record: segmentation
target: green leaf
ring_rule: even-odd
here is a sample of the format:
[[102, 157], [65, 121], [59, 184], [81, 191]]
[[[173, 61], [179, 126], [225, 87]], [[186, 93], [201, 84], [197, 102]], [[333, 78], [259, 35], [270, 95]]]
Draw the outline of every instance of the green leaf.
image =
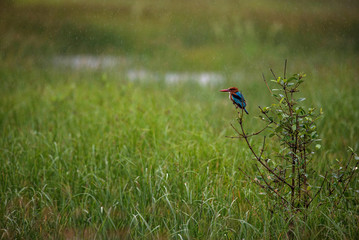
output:
[[321, 147], [321, 145], [320, 144], [316, 144], [315, 147], [316, 149], [320, 149]]
[[305, 114], [305, 112], [303, 108], [299, 107], [298, 106], [295, 110], [296, 114]]
[[315, 131], [311, 133], [311, 137], [314, 138], [316, 135], [316, 131]]
[[301, 102], [305, 100], [307, 98], [301, 98], [297, 99], [297, 102]]
[[281, 125], [280, 127], [279, 125], [275, 130], [275, 132], [279, 133], [282, 129]]
[[294, 75], [293, 77], [291, 77], [286, 81], [289, 82], [290, 82], [294, 80], [298, 80], [297, 79]]

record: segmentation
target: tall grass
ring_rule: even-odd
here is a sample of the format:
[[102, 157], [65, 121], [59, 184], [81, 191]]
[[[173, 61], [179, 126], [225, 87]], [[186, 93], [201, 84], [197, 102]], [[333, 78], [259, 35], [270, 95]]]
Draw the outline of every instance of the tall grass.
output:
[[[325, 115], [319, 125], [324, 145], [315, 158], [319, 171], [324, 171], [334, 160], [347, 158], [347, 145], [357, 149], [358, 121], [358, 109], [357, 26], [356, 3], [351, 3], [351, 8], [333, 1], [319, 4], [305, 1], [283, 5], [276, 2], [252, 1], [238, 3], [231, 1], [209, 3], [202, 1], [180, 3], [157, 0], [155, 5], [145, 1], [129, 1], [102, 3], [95, 1], [88, 3], [28, 1], [13, 1], [1, 12], [0, 31], [0, 64], [0, 237], [6, 239], [20, 238], [33, 239], [43, 238], [164, 239], [256, 239], [287, 238], [289, 220], [280, 212], [268, 212], [265, 196], [239, 173], [238, 166], [252, 172], [251, 157], [243, 142], [225, 138], [234, 134], [229, 124], [236, 116], [227, 97], [217, 91], [222, 87], [239, 86], [247, 99], [249, 115], [246, 119], [250, 129], [257, 129], [257, 105], [269, 105], [270, 99], [260, 73], [267, 73], [267, 66], [282, 72], [283, 58], [289, 58], [289, 72], [306, 71], [310, 80], [301, 93], [314, 106], [323, 108]], [[313, 209], [306, 222], [297, 222], [294, 234], [297, 239], [358, 239], [358, 189], [356, 180], [349, 195], [352, 200], [337, 207], [326, 203], [319, 208]], [[125, 70], [146, 68], [159, 73], [171, 71], [217, 71], [227, 77], [223, 82], [205, 86], [192, 82], [168, 84], [160, 73], [156, 81], [129, 81]], [[127, 60], [119, 69], [75, 70], [51, 66], [51, 60], [54, 56], [76, 54], [123, 55]], [[334, 27], [322, 28], [323, 23]]]

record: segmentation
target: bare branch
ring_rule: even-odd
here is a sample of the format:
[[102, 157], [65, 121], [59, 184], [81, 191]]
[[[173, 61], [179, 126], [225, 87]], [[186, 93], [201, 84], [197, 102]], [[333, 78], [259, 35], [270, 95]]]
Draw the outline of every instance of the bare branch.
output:
[[355, 153], [353, 151], [352, 154], [351, 154], [347, 163], [344, 169], [345, 172], [347, 170], [349, 165], [350, 165], [351, 161], [354, 157]]
[[[270, 124], [272, 124], [272, 122], [270, 123], [268, 123], [264, 128], [257, 132], [250, 134], [246, 135], [246, 137], [249, 137], [255, 136], [259, 134], [269, 127]], [[240, 136], [225, 136], [228, 138], [244, 138], [245, 136], [242, 134], [237, 132], [237, 134]], [[234, 128], [234, 126], [231, 127]]]
[[246, 174], [245, 171], [243, 171], [239, 166], [238, 168], [246, 177], [259, 186], [263, 189], [265, 189], [265, 186], [259, 183], [259, 181], [257, 181], [249, 176], [249, 175]]
[[227, 138], [234, 139], [239, 139], [244, 137], [241, 136], [224, 136]]
[[262, 72], [262, 76], [265, 83], [268, 89], [271, 94], [272, 96], [273, 94], [270, 88], [269, 87], [269, 86], [267, 82], [263, 73]]
[[[324, 182], [326, 181], [328, 172], [326, 172], [324, 179], [321, 185], [321, 186], [317, 192], [314, 196], [306, 206], [307, 209], [309, 206], [316, 197], [321, 191], [323, 188]], [[306, 190], [305, 191], [306, 193]]]
[[277, 78], [272, 69], [270, 67], [270, 70], [274, 78], [277, 79]]
[[[288, 186], [292, 189], [293, 189], [293, 186], [287, 182], [287, 181], [277, 174], [269, 167], [264, 163], [263, 162], [261, 158], [257, 155], [253, 149], [253, 148], [249, 142], [248, 139], [247, 135], [246, 135], [244, 130], [242, 121], [239, 121], [243, 137], [245, 140], [248, 146], [252, 153], [260, 164], [264, 167], [271, 173], [279, 180], [286, 184]], [[235, 130], [238, 132], [238, 131], [236, 128]]]
[[271, 190], [273, 192], [285, 202], [288, 204], [286, 205], [289, 205], [293, 207], [295, 207], [292, 204], [287, 201], [284, 197], [279, 194], [279, 192], [274, 189], [273, 190], [273, 186], [272, 188], [265, 179], [265, 178], [258, 167], [256, 163], [255, 165], [256, 167], [263, 180], [267, 186], [269, 190]]
[[351, 173], [348, 179], [344, 188], [342, 192], [342, 196], [344, 194], [350, 182], [350, 181], [354, 174], [356, 170], [359, 163], [359, 161], [357, 161], [355, 165], [355, 166], [351, 172]]
[[234, 124], [230, 123], [231, 127], [235, 130], [238, 135], [243, 136], [233, 125]]
[[274, 122], [271, 122], [267, 124], [264, 128], [257, 132], [247, 135], [245, 136], [247, 137], [251, 137], [259, 134], [269, 127], [271, 123], [272, 124]]
[[263, 140], [263, 144], [262, 148], [260, 152], [260, 156], [259, 156], [261, 159], [265, 148], [265, 144], [266, 136], [264, 136]]
[[269, 117], [265, 111], [260, 107], [262, 106], [258, 106], [261, 111], [261, 113], [265, 115], [271, 124], [272, 123], [273, 123], [277, 125], [278, 124], [274, 121], [273, 120], [273, 119]]
[[257, 215], [258, 216], [262, 223], [263, 223], [263, 219], [261, 217], [258, 213], [256, 208], [252, 205], [248, 199], [244, 196], [244, 198], [252, 208], [254, 211], [256, 216]]

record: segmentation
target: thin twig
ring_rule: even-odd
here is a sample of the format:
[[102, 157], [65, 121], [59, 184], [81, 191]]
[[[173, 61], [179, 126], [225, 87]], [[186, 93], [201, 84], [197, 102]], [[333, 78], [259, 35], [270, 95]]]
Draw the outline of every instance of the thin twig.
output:
[[238, 135], [243, 136], [233, 125], [234, 124], [230, 123], [231, 127], [235, 130]]
[[[278, 179], [284, 183], [292, 189], [293, 189], [293, 186], [290, 184], [284, 179], [280, 176], [278, 175], [270, 168], [265, 164], [263, 163], [262, 159], [258, 157], [258, 155], [254, 152], [253, 148], [249, 142], [248, 139], [247, 135], [245, 133], [243, 126], [242, 121], [239, 121], [243, 137], [245, 140], [252, 153], [260, 164], [264, 167]], [[235, 130], [238, 132], [238, 131], [236, 128]]]
[[[348, 168], [349, 164], [350, 164], [352, 159], [353, 159], [354, 155], [355, 155], [353, 151], [352, 154], [351, 154], [347, 163], [344, 169], [344, 171], [345, 173]], [[342, 179], [342, 178], [344, 175], [344, 173], [340, 179], [341, 181]]]
[[263, 144], [262, 148], [260, 152], [260, 156], [259, 156], [261, 159], [265, 148], [265, 144], [266, 136], [264, 136], [263, 140]]
[[270, 70], [274, 78], [277, 79], [277, 78], [272, 69], [270, 67]]
[[270, 123], [273, 123], [277, 125], [277, 124], [273, 119], [269, 117], [265, 111], [260, 107], [262, 106], [258, 106], [261, 111], [261, 113], [265, 115]]
[[256, 163], [255, 165], [256, 167], [263, 180], [267, 186], [269, 190], [271, 190], [273, 192], [285, 202], [289, 205], [293, 207], [295, 207], [290, 203], [282, 196], [277, 192], [279, 191], [277, 191], [271, 187], [265, 179], [265, 178], [258, 167]]
[[[259, 134], [269, 127], [270, 123], [271, 124], [273, 123], [271, 122], [267, 124], [264, 128], [257, 132], [250, 134], [246, 135], [246, 137], [250, 137], [255, 136]], [[243, 134], [242, 134], [238, 132], [236, 133], [240, 136], [225, 136], [225, 137], [234, 139], [235, 138], [244, 138]], [[234, 128], [235, 129], [233, 125], [231, 123], [232, 128]]]
[[244, 138], [241, 136], [225, 136], [226, 138], [235, 139]]
[[257, 132], [247, 135], [245, 136], [249, 137], [257, 135], [262, 132], [270, 126], [270, 124], [274, 123], [272, 122], [271, 122], [267, 124], [264, 128]]
[[350, 182], [350, 181], [354, 174], [356, 169], [357, 169], [357, 167], [359, 163], [359, 161], [357, 161], [356, 164], [353, 169], [348, 179], [344, 188], [342, 192], [342, 196], [344, 194]]
[[[321, 191], [323, 188], [324, 182], [326, 181], [328, 172], [326, 172], [325, 176], [320, 188], [314, 196], [309, 202], [306, 206], [307, 209], [311, 203]], [[306, 193], [306, 190], [305, 191]]]
[[258, 216], [262, 223], [263, 223], [263, 220], [259, 214], [256, 209], [244, 195], [244, 198], [252, 208], [254, 211], [256, 216], [257, 215]]
[[263, 189], [265, 189], [265, 186], [261, 184], [257, 181], [256, 180], [251, 178], [250, 176], [245, 173], [245, 171], [243, 171], [239, 166], [238, 168], [246, 177], [259, 186]]
[[262, 76], [265, 83], [268, 89], [271, 94], [272, 96], [273, 94], [270, 88], [269, 87], [269, 86], [267, 82], [263, 73], [262, 72]]
[[351, 161], [353, 158], [354, 154], [352, 151], [352, 154], [351, 154], [347, 163], [345, 167], [343, 167], [342, 166], [339, 161], [339, 166], [340, 164], [341, 168], [338, 169], [337, 174], [338, 175], [340, 175], [340, 171], [341, 169], [343, 173], [344, 172], [340, 177], [337, 181], [338, 182], [345, 182], [352, 177], [351, 176], [350, 174], [347, 178], [343, 179], [345, 175], [344, 173], [346, 173], [346, 172]]

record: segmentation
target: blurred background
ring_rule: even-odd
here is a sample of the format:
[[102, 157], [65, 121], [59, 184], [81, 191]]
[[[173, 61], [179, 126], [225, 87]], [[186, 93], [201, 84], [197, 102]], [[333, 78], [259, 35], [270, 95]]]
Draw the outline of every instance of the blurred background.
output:
[[359, 30], [358, 25], [358, 2], [349, 0], [309, 1], [284, 2], [273, 0], [237, 1], [233, 0], [215, 1], [198, 0], [194, 1], [169, 1], [163, 0], [147, 1], [143, 0], [129, 1], [98, 1], [64, 0], [60, 1], [32, 0], [21, 0], [17, 1], [3, 0], [1, 4], [1, 60], [11, 65], [13, 61], [20, 65], [43, 63], [58, 57], [70, 56], [74, 57], [82, 55], [95, 56], [118, 57], [126, 62], [118, 65], [131, 64], [140, 65], [147, 69], [171, 71], [250, 71], [254, 69], [262, 69], [274, 64], [281, 64], [287, 57], [294, 67], [299, 59], [319, 67], [326, 62], [335, 61], [339, 64], [344, 58], [348, 62], [358, 51]]
[[[310, 80], [305, 86], [311, 105], [324, 108], [332, 120], [324, 122], [323, 128], [340, 136], [344, 132], [348, 137], [339, 140], [341, 149], [347, 144], [354, 144], [353, 137], [358, 131], [356, 110], [359, 106], [357, 97], [358, 83], [359, 18], [359, 5], [357, 1], [346, 0], [296, 1], [256, 0], [252, 1], [218, 0], [173, 1], [159, 0], [148, 1], [144, 0], [98, 1], [64, 0], [60, 1], [32, 0], [2, 0], [0, 11], [0, 54], [2, 89], [7, 92], [18, 82], [36, 82], [33, 78], [42, 79], [47, 73], [98, 74], [107, 78], [127, 82], [147, 82], [160, 79], [167, 83], [195, 82], [213, 91], [221, 87], [238, 86], [246, 95], [252, 109], [261, 104], [267, 104], [266, 91], [261, 78], [262, 72], [270, 79], [269, 68], [273, 68], [278, 74], [282, 72], [284, 59], [288, 59], [288, 73], [306, 72]], [[45, 77], [49, 81], [63, 81], [73, 77]], [[196, 90], [196, 94], [207, 90]], [[336, 148], [338, 144], [330, 146]]]
[[[238, 171], [238, 166], [255, 175], [251, 154], [242, 140], [225, 138], [235, 134], [229, 123], [235, 122], [236, 114], [226, 95], [218, 90], [233, 86], [238, 87], [246, 98], [249, 115], [244, 116], [249, 133], [262, 127], [257, 106], [270, 106], [272, 99], [262, 78], [273, 79], [269, 67], [279, 76], [283, 74], [284, 60], [288, 60], [287, 76], [304, 71], [308, 76], [297, 96], [306, 98], [305, 107], [323, 108], [324, 114], [318, 125], [322, 146], [314, 156], [312, 167], [320, 173], [348, 157], [348, 147], [358, 150], [359, 120], [359, 2], [352, 0], [302, 0], [290, 1], [268, 0], [0, 0], [0, 200], [0, 238], [17, 239], [82, 239], [100, 238], [107, 239], [177, 239], [219, 239], [226, 238], [261, 239], [282, 236], [288, 231], [286, 219], [262, 211], [267, 205], [264, 196]], [[355, 239], [358, 235], [357, 191], [350, 191], [354, 203], [331, 215], [334, 207], [328, 206], [328, 215], [315, 208], [305, 227], [296, 229], [297, 238], [308, 239], [315, 235], [319, 239]], [[267, 141], [268, 149], [278, 147], [275, 141]], [[254, 146], [261, 147], [261, 138], [253, 138]]]

